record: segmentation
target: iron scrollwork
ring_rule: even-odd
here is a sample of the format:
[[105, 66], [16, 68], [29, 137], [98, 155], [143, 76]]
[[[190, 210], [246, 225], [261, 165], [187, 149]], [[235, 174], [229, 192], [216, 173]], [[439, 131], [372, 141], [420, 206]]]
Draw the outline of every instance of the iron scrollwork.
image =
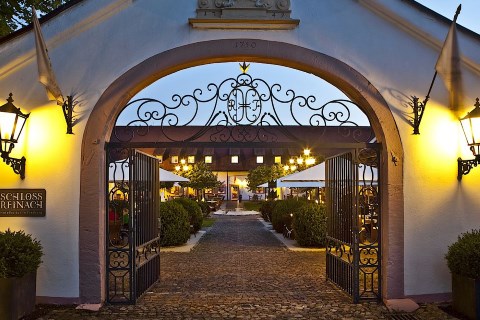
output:
[[15, 173], [20, 175], [21, 179], [25, 179], [25, 170], [26, 158], [24, 157], [20, 158], [20, 159], [8, 157], [2, 157], [4, 162], [8, 165], [10, 165], [14, 172]]
[[[297, 95], [293, 89], [283, 90], [281, 85], [277, 83], [272, 85], [268, 84], [265, 80], [253, 77], [246, 73], [242, 73], [235, 78], [227, 78], [218, 84], [210, 83], [205, 90], [195, 89], [191, 94], [181, 95], [177, 94], [173, 95], [171, 105], [153, 98], [145, 98], [137, 99], [128, 103], [125, 108], [136, 108], [136, 118], [130, 121], [120, 132], [113, 131], [118, 142], [129, 142], [136, 136], [143, 136], [147, 135], [151, 126], [159, 127], [165, 138], [171, 142], [194, 142], [208, 135], [210, 142], [275, 142], [278, 138], [273, 130], [268, 129], [274, 126], [280, 128], [280, 132], [295, 141], [301, 141], [303, 137], [298, 137], [287, 127], [292, 126], [301, 126], [318, 127], [320, 136], [324, 133], [327, 126], [338, 126], [339, 134], [343, 136], [351, 136], [355, 142], [367, 142], [374, 138], [369, 135], [365, 137], [352, 115], [351, 108], [359, 108], [353, 101], [341, 99], [334, 100], [321, 104], [317, 104], [317, 98], [312, 95], [307, 96]], [[173, 134], [167, 128], [198, 125], [201, 121], [200, 129], [193, 133]]]
[[457, 180], [461, 180], [463, 175], [465, 175], [469, 173], [473, 168], [480, 164], [480, 158], [476, 157], [475, 159], [467, 160], [463, 160], [460, 158], [457, 159], [458, 167], [458, 171]]
[[358, 209], [358, 248], [359, 287], [358, 296], [359, 299], [380, 299], [380, 244], [380, 200], [378, 184], [379, 182], [379, 157], [378, 150], [371, 148], [366, 148], [358, 151], [357, 157], [358, 177], [357, 199]]
[[328, 243], [327, 252], [327, 278], [345, 291], [352, 295], [354, 303], [363, 300], [379, 300], [381, 296], [381, 222], [379, 182], [380, 149], [374, 147], [359, 149], [328, 159], [326, 163], [327, 208], [328, 221], [327, 236]]

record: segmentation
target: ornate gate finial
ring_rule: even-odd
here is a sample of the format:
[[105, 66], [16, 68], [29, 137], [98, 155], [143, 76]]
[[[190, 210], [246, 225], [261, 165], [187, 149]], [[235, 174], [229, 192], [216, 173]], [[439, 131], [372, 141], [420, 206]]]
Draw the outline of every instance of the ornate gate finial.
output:
[[247, 65], [246, 62], [242, 62], [244, 63], [240, 64], [240, 68], [243, 74], [246, 74], [248, 71], [250, 64]]

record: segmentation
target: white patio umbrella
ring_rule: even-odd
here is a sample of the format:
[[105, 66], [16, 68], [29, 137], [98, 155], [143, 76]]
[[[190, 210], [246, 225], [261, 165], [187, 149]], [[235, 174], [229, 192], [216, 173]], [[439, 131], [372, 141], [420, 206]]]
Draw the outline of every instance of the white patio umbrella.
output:
[[[293, 173], [280, 178], [276, 180], [276, 187], [300, 188], [321, 187], [325, 187], [325, 166], [323, 162], [321, 164], [314, 166], [302, 171]], [[268, 187], [268, 183], [265, 183], [258, 186], [259, 187]]]
[[[293, 173], [277, 179], [276, 184], [277, 187], [303, 188], [314, 187], [325, 187], [325, 164], [324, 162], [309, 168], [305, 170]], [[359, 185], [362, 185], [364, 180], [367, 184], [372, 183], [372, 185], [378, 185], [378, 169], [369, 167], [368, 166], [364, 173], [363, 167], [359, 167], [358, 171], [359, 177]], [[259, 187], [268, 187], [268, 183], [265, 183], [258, 186]]]
[[160, 173], [160, 181], [165, 182], [187, 182], [191, 181], [189, 179], [173, 173], [173, 172], [168, 171], [161, 168], [158, 170], [160, 170], [159, 175]]

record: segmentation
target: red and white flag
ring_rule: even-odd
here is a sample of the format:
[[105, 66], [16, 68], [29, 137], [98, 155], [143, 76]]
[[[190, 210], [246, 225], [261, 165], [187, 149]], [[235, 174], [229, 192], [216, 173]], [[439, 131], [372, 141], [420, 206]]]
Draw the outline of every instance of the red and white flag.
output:
[[36, 50], [39, 80], [46, 88], [47, 94], [49, 100], [56, 100], [58, 105], [63, 105], [64, 99], [61, 91], [57, 83], [55, 75], [48, 55], [48, 51], [42, 34], [40, 24], [36, 12], [35, 8], [32, 7], [32, 11], [33, 17], [32, 17], [35, 36]]
[[450, 28], [441, 52], [436, 64], [435, 69], [442, 79], [446, 87], [449, 91], [450, 99], [450, 108], [456, 110], [462, 102], [463, 95], [461, 71], [461, 59], [456, 29], [456, 18], [455, 18]]

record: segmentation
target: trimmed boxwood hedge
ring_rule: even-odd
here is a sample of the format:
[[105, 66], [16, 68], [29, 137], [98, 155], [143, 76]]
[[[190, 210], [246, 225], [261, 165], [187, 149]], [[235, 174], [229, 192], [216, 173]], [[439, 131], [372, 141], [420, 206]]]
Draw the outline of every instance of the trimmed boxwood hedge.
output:
[[187, 242], [190, 236], [190, 224], [189, 222], [190, 216], [181, 204], [173, 201], [161, 202], [159, 216], [160, 214], [160, 246], [170, 246], [181, 245]]
[[191, 199], [182, 197], [183, 198], [177, 198], [172, 201], [181, 204], [187, 212], [189, 214], [190, 218], [189, 220], [191, 225], [193, 225], [194, 232], [196, 232], [201, 229], [202, 224], [203, 220], [203, 216], [201, 208], [199, 204], [195, 201]]
[[309, 203], [303, 206], [302, 206], [296, 210], [293, 219], [293, 226], [296, 239], [299, 245], [306, 246], [325, 247], [326, 241], [327, 218], [325, 205], [313, 203]]
[[450, 269], [451, 273], [474, 279], [480, 279], [480, 230], [474, 230], [464, 233], [459, 236], [457, 241], [448, 247], [448, 251], [445, 257], [447, 261], [448, 268]]
[[204, 218], [208, 217], [210, 214], [210, 207], [208, 203], [203, 201], [198, 201], [197, 203], [200, 207]]
[[292, 227], [292, 218], [296, 210], [301, 207], [307, 204], [306, 200], [296, 199], [287, 199], [285, 200], [279, 200], [275, 206], [273, 210], [272, 217], [272, 227], [279, 233], [283, 233], [285, 228], [285, 224], [290, 230]]
[[278, 201], [268, 200], [262, 203], [259, 210], [264, 220], [270, 222], [272, 221], [272, 216], [273, 210]]

